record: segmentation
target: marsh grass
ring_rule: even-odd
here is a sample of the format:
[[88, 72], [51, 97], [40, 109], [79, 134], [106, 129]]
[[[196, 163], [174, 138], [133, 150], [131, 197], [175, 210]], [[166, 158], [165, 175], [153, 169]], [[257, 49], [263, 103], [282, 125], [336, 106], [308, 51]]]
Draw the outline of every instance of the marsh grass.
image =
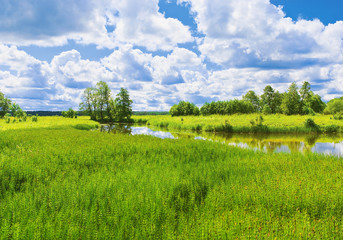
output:
[[71, 122], [59, 123], [56, 128], [48, 117], [46, 123], [40, 119], [36, 124], [42, 124], [42, 128], [19, 129], [19, 122], [14, 130], [0, 131], [0, 239], [174, 239], [262, 238], [335, 239], [343, 238], [343, 197], [342, 186], [343, 162], [340, 158], [314, 154], [269, 154], [230, 147], [220, 143], [185, 139], [160, 139], [149, 136], [135, 136], [103, 133], [96, 131], [81, 131], [72, 127], [80, 118]]
[[[306, 127], [305, 123], [309, 116], [293, 115], [289, 116], [280, 114], [270, 115], [263, 115], [263, 122], [261, 125], [255, 124], [250, 124], [261, 116], [260, 114], [236, 114], [231, 116], [225, 115], [195, 116], [171, 117], [170, 115], [160, 116], [133, 116], [134, 122], [145, 123], [151, 126], [169, 128], [167, 129], [199, 131], [210, 132], [224, 132], [247, 133], [296, 133], [302, 133], [325, 132], [329, 133], [334, 132], [340, 133], [343, 132], [343, 121], [334, 119], [328, 115], [321, 115], [311, 116], [311, 118], [318, 127], [319, 128]], [[227, 122], [231, 126], [228, 128]]]

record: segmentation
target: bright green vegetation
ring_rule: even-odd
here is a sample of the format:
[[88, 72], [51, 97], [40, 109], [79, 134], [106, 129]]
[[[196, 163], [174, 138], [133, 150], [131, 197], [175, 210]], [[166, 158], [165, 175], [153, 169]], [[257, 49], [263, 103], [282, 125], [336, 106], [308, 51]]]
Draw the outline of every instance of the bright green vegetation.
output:
[[80, 104], [80, 110], [85, 114], [91, 117], [92, 120], [96, 120], [102, 122], [130, 122], [132, 113], [132, 104], [133, 102], [130, 98], [127, 89], [121, 88], [115, 99], [112, 96], [111, 90], [105, 81], [101, 81], [96, 84], [96, 87], [90, 88], [86, 88], [83, 93], [82, 97], [82, 101]]
[[[27, 118], [29, 119], [25, 122], [21, 122], [17, 121], [14, 122], [12, 121], [16, 119], [11, 116], [9, 124], [5, 119], [0, 119], [0, 135], [1, 131], [5, 130], [24, 129], [43, 129], [41, 128], [50, 129], [63, 129], [84, 128], [91, 129], [100, 127], [97, 122], [89, 120], [89, 117], [85, 116], [78, 117], [77, 119], [65, 118], [60, 116], [52, 117], [38, 117], [35, 116]], [[33, 121], [29, 118], [37, 119], [37, 122]]]
[[145, 123], [152, 126], [159, 127], [165, 127], [169, 129], [198, 131], [219, 132], [263, 132], [296, 133], [321, 132], [325, 132], [329, 133], [334, 132], [343, 132], [343, 121], [335, 119], [331, 116], [327, 115], [321, 115], [311, 116], [311, 118], [317, 126], [311, 127], [306, 127], [305, 123], [309, 116], [295, 115], [288, 116], [280, 114], [272, 115], [262, 115], [262, 123], [260, 120], [260, 114], [237, 114], [228, 116], [222, 115], [198, 116], [182, 116], [177, 117], [165, 116], [134, 116], [133, 118], [136, 123]]
[[36, 123], [36, 128], [27, 128], [29, 123], [18, 123], [5, 125], [0, 121], [0, 126], [16, 126], [16, 129], [0, 131], [0, 239], [29, 239], [35, 238], [50, 239], [165, 239], [272, 238], [297, 238], [336, 239], [343, 238], [343, 194], [342, 190], [343, 159], [313, 154], [306, 155], [296, 154], [269, 154], [236, 148], [213, 142], [184, 139], [176, 140], [160, 139], [149, 136], [137, 136], [103, 133], [96, 131], [81, 131], [73, 127], [78, 124], [95, 124], [85, 118], [69, 119], [58, 117], [46, 118], [40, 117]]

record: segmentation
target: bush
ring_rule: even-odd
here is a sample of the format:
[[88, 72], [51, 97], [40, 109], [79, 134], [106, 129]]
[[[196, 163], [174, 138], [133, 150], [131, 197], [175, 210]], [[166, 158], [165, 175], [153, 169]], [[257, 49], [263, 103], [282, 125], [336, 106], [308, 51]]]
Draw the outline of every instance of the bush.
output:
[[38, 115], [32, 117], [32, 122], [37, 122], [38, 120]]
[[272, 111], [269, 105], [265, 104], [267, 105], [264, 105], [262, 112], [263, 114], [267, 115], [272, 114]]
[[315, 123], [313, 119], [309, 118], [305, 120], [305, 122], [304, 126], [307, 128], [319, 130], [319, 126]]
[[327, 133], [338, 133], [340, 131], [340, 127], [336, 125], [328, 125], [330, 126], [326, 126], [324, 129], [324, 132]]
[[86, 130], [88, 131], [99, 127], [98, 126], [96, 123], [96, 125], [82, 124], [78, 124], [72, 127], [79, 130]]
[[182, 101], [172, 106], [169, 112], [170, 112], [171, 116], [182, 116], [193, 115], [198, 116], [200, 113], [200, 111], [198, 107], [194, 104], [189, 102]]

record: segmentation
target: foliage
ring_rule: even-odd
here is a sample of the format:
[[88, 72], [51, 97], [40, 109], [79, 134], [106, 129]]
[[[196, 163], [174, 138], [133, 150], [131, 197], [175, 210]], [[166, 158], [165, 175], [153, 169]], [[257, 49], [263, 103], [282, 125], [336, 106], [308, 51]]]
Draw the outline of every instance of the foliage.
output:
[[[209, 131], [220, 131], [225, 120], [229, 121], [232, 128], [232, 132], [254, 132], [250, 121], [259, 117], [259, 114], [235, 114], [230, 116], [220, 115], [198, 116], [184, 116], [181, 123], [181, 117], [172, 117], [167, 115], [163, 116], [133, 116], [133, 121], [143, 123], [147, 125], [158, 127], [162, 125], [169, 128], [167, 129], [186, 130]], [[304, 123], [308, 116], [300, 115], [288, 115], [276, 114], [274, 115], [263, 115], [263, 125], [267, 127], [265, 130], [269, 132], [282, 133], [303, 133], [312, 132], [313, 130], [304, 126]], [[343, 121], [333, 119], [333, 118], [327, 115], [317, 115], [311, 117], [318, 125], [320, 131], [323, 131], [326, 126], [335, 125], [343, 127]]]
[[315, 129], [319, 129], [319, 126], [315, 123], [313, 119], [309, 118], [305, 120], [304, 126], [307, 128]]
[[262, 113], [266, 115], [272, 114], [272, 111], [269, 105], [267, 104], [265, 104], [263, 108]]
[[0, 118], [2, 118], [6, 115], [5, 114], [9, 112], [11, 104], [11, 100], [7, 99], [4, 94], [0, 91]]
[[265, 105], [268, 105], [271, 110], [271, 113], [275, 114], [276, 113], [280, 113], [281, 111], [281, 109], [280, 109], [283, 97], [283, 94], [282, 94], [277, 91], [275, 93], [275, 90], [269, 85], [268, 85], [264, 88], [264, 92], [261, 96], [261, 104], [264, 108]]
[[32, 122], [37, 122], [38, 120], [38, 115], [34, 116], [32, 116]]
[[84, 90], [82, 97], [82, 101], [80, 104], [80, 110], [91, 117], [91, 119], [103, 122], [110, 122], [117, 121], [121, 122], [130, 121], [132, 113], [132, 101], [127, 90], [122, 87], [114, 100], [111, 91], [109, 87], [106, 82], [101, 81], [97, 83], [95, 88], [88, 88]]
[[169, 112], [171, 116], [185, 116], [192, 115], [196, 116], [200, 114], [199, 108], [194, 104], [189, 102], [181, 101], [179, 103], [172, 106]]
[[[93, 122], [81, 117], [75, 120], [59, 117], [41, 118], [35, 126], [44, 126], [47, 122], [50, 127], [43, 129], [27, 129], [29, 123], [15, 124], [26, 129], [1, 131], [0, 137], [0, 183], [0, 239], [7, 239], [205, 239], [304, 239], [343, 239], [342, 202], [343, 197], [341, 177], [343, 173], [342, 160], [335, 157], [315, 154], [305, 155], [292, 153], [286, 154], [270, 154], [237, 148], [214, 142], [197, 141], [190, 139], [164, 140], [148, 136], [134, 136], [115, 134], [106, 134], [95, 131], [80, 131], [73, 128], [76, 121], [92, 124]], [[185, 122], [190, 118], [196, 117], [184, 117]]]
[[113, 107], [115, 111], [115, 118], [120, 122], [130, 122], [132, 114], [132, 105], [133, 101], [130, 98], [127, 89], [121, 88], [119, 93], [116, 96], [116, 98], [113, 104]]
[[302, 109], [301, 106], [301, 98], [297, 90], [297, 86], [295, 82], [293, 82], [290, 86], [288, 90], [284, 95], [281, 106], [282, 112], [287, 115], [291, 115], [300, 114]]
[[326, 109], [323, 111], [327, 114], [336, 114], [342, 112], [343, 112], [343, 97], [339, 98], [337, 98], [333, 99], [327, 103]]
[[233, 99], [235, 100], [225, 101], [220, 101], [208, 103], [205, 103], [200, 109], [200, 113], [205, 116], [213, 114], [228, 115], [239, 113], [243, 114], [247, 113], [251, 113], [255, 112], [255, 110], [254, 105], [249, 101], [241, 100]]
[[73, 108], [69, 108], [69, 110], [67, 111], [62, 111], [62, 116], [68, 118], [77, 118], [77, 112], [72, 109]]
[[249, 91], [243, 96], [243, 100], [250, 102], [251, 102], [254, 107], [255, 112], [259, 112], [261, 109], [261, 105], [259, 96], [257, 95], [256, 94], [254, 91], [251, 90]]

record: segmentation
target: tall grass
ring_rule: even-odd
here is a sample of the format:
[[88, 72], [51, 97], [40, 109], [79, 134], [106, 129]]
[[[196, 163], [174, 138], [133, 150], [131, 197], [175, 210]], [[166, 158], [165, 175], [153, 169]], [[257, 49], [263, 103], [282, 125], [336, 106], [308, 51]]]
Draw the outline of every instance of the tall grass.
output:
[[95, 131], [82, 131], [68, 126], [64, 128], [19, 129], [0, 132], [0, 239], [29, 239], [33, 238], [52, 239], [205, 239], [232, 238], [297, 238], [336, 239], [343, 238], [343, 194], [342, 190], [343, 159], [315, 154], [304, 155], [298, 154], [268, 154], [230, 147], [219, 143], [183, 139], [175, 140], [167, 139], [163, 140], [149, 136], [135, 136], [103, 133]]
[[214, 132], [226, 132], [249, 133], [267, 132], [272, 133], [300, 133], [323, 132], [329, 133], [334, 132], [343, 132], [343, 120], [335, 120], [332, 116], [322, 115], [311, 116], [311, 119], [318, 125], [318, 129], [310, 128], [305, 126], [305, 123], [309, 116], [294, 115], [290, 116], [278, 114], [274, 115], [263, 115], [263, 122], [261, 126], [251, 124], [251, 122], [260, 116], [259, 114], [234, 114], [236, 115], [225, 116], [221, 115], [199, 116], [194, 116], [172, 117], [168, 115], [166, 116], [133, 116], [134, 121], [138, 123], [145, 123], [152, 126], [159, 127], [165, 127], [169, 129]]
[[13, 124], [14, 117], [10, 118], [9, 124], [5, 119], [0, 119], [0, 131], [4, 130], [23, 129], [43, 129], [41, 128], [50, 129], [58, 129], [75, 128], [79, 128], [83, 127], [84, 128], [91, 129], [99, 127], [99, 125], [97, 122], [89, 120], [91, 118], [87, 116], [81, 116], [76, 119], [68, 118], [64, 118], [60, 116], [41, 116], [37, 117], [37, 123], [30, 119], [36, 116], [28, 117], [27, 122], [23, 122], [15, 121]]

